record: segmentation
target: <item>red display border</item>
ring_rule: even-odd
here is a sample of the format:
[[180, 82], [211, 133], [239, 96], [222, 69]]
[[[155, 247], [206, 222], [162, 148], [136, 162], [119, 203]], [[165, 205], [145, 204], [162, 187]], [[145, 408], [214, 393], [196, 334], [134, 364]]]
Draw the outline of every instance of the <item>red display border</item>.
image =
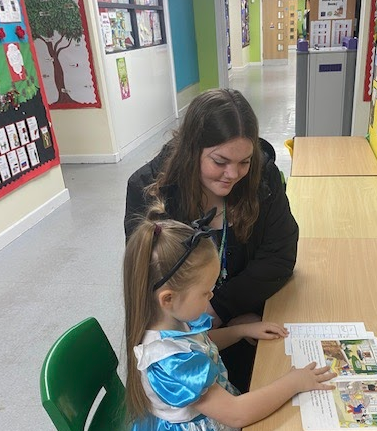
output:
[[101, 101], [99, 96], [96, 76], [94, 70], [93, 63], [93, 57], [89, 35], [89, 30], [86, 17], [86, 13], [84, 4], [84, 0], [78, 0], [78, 4], [83, 28], [83, 34], [85, 37], [86, 46], [88, 53], [90, 71], [91, 73], [96, 101], [97, 102], [91, 103], [82, 103], [78, 102], [62, 103], [54, 103], [49, 105], [50, 109], [67, 109], [90, 108], [101, 108]]
[[372, 1], [369, 25], [368, 41], [368, 45], [367, 49], [365, 71], [364, 86], [364, 90], [363, 101], [369, 102], [371, 101], [372, 89], [373, 75], [375, 50], [374, 49], [374, 31], [375, 21], [376, 5], [376, 1], [374, 0]]

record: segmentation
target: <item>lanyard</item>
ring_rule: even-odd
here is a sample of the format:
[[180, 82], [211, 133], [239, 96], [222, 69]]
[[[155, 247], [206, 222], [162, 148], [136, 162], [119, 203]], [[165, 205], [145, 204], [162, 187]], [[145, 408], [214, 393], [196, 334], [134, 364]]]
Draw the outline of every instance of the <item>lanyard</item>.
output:
[[223, 222], [222, 235], [220, 247], [219, 252], [219, 256], [221, 267], [220, 274], [218, 280], [218, 284], [221, 285], [225, 280], [227, 276], [227, 259], [226, 255], [227, 249], [227, 233], [228, 225], [226, 217], [226, 204], [224, 199], [223, 208]]

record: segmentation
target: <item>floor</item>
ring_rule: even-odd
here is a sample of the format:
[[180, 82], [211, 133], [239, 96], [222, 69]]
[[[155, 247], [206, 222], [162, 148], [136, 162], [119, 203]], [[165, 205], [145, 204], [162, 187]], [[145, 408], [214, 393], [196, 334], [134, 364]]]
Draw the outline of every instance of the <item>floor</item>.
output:
[[[123, 362], [125, 356], [121, 353], [123, 317], [121, 276], [124, 241], [123, 222], [126, 180], [131, 173], [151, 158], [169, 137], [171, 128], [177, 127], [176, 121], [167, 128], [148, 140], [117, 164], [111, 165], [62, 165], [66, 186], [69, 190], [71, 199], [0, 252], [0, 301], [1, 305], [0, 326], [0, 360], [1, 364], [0, 383], [0, 430], [5, 431], [51, 431], [55, 429], [41, 405], [39, 395], [39, 374], [44, 357], [55, 339], [71, 326], [89, 316], [96, 316]], [[288, 66], [250, 67], [241, 72], [233, 72], [229, 86], [240, 90], [250, 102], [260, 120], [260, 136], [270, 141], [276, 149], [278, 166], [288, 177], [290, 170], [290, 157], [283, 140], [294, 136], [295, 103], [295, 52], [290, 51]]]

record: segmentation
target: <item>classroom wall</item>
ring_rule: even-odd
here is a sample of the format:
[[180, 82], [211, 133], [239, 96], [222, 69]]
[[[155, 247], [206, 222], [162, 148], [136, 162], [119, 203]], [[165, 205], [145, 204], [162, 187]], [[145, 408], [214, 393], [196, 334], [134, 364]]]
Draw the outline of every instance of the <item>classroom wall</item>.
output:
[[200, 91], [218, 87], [219, 83], [216, 31], [215, 10], [214, 0], [193, 0], [195, 27], [195, 31], [198, 51], [199, 83]]
[[231, 56], [232, 68], [242, 68], [244, 65], [242, 42], [241, 16], [241, 5], [240, 1], [236, 0], [229, 0], [229, 14], [230, 36]]
[[65, 186], [60, 165], [57, 165], [46, 172], [22, 185], [0, 199], [0, 250], [37, 223], [54, 210], [69, 199], [69, 193]]
[[195, 22], [193, 0], [170, 0], [168, 4], [170, 20], [170, 27], [172, 42], [177, 99], [178, 110], [180, 111], [187, 106], [196, 95], [200, 93], [199, 80], [199, 74], [198, 55], [195, 28]]
[[199, 82], [199, 73], [197, 47], [195, 32], [195, 26], [193, 0], [174, 0], [169, 2], [169, 6], [170, 24], [172, 40], [172, 45], [174, 57], [174, 64], [176, 79], [176, 89], [178, 93], [185, 88]]
[[102, 104], [101, 108], [70, 109], [60, 110], [51, 110], [51, 116], [60, 151], [62, 162], [114, 162], [118, 160], [115, 155], [117, 152], [114, 135], [112, 131], [112, 124], [109, 115], [109, 105], [105, 88], [105, 76], [101, 58], [102, 42], [99, 37], [99, 33], [93, 24], [97, 21], [97, 8], [94, 2], [84, 2], [93, 57], [93, 65], [97, 81], [99, 96]]
[[[93, 54], [93, 58], [98, 87], [102, 105], [101, 109], [91, 108], [75, 110], [57, 110], [53, 112], [53, 122], [62, 156], [62, 162], [117, 162], [142, 142], [174, 119], [173, 92], [169, 53], [166, 45], [152, 47], [115, 54], [105, 55], [103, 46], [96, 2], [85, 2], [86, 11]], [[125, 57], [130, 87], [130, 98], [122, 100], [116, 64], [116, 58]]]
[[261, 23], [260, 19], [261, 9], [261, 4], [260, 0], [249, 0], [250, 20], [250, 44], [249, 48], [250, 56], [250, 63], [261, 63]]

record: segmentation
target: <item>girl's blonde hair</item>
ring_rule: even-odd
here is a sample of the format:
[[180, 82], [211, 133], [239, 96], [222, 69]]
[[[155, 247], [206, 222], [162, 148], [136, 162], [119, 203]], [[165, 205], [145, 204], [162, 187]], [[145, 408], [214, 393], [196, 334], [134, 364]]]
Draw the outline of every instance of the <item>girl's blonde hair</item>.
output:
[[[159, 220], [164, 210], [162, 203], [158, 202], [149, 212], [145, 220], [141, 222], [131, 236], [127, 245], [124, 262], [124, 289], [127, 362], [126, 404], [129, 421], [145, 417], [151, 410], [150, 402], [142, 386], [140, 373], [137, 369], [136, 358], [133, 351], [134, 346], [142, 343], [145, 332], [155, 321], [158, 313], [158, 305], [153, 286], [169, 272], [186, 250], [182, 242], [194, 233], [194, 229], [180, 222], [172, 220]], [[211, 238], [203, 238], [177, 271], [167, 282], [170, 288], [179, 291], [183, 291], [200, 279], [200, 271], [217, 256], [217, 251]]]

